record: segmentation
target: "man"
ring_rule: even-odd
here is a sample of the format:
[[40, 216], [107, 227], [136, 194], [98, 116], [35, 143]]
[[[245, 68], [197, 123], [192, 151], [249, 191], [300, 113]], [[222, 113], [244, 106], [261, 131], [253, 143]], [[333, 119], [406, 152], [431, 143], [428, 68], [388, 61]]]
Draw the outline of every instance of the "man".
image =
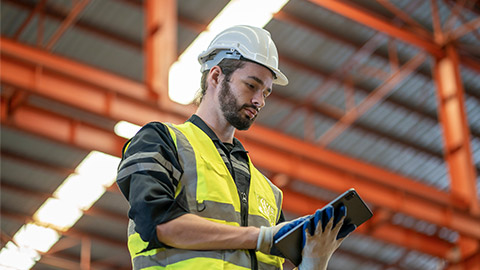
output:
[[[117, 183], [130, 204], [128, 245], [134, 269], [281, 269], [284, 260], [273, 246], [273, 241], [306, 218], [285, 222], [281, 209], [282, 193], [252, 165], [247, 152], [234, 136], [235, 129], [246, 130], [251, 126], [272, 90], [272, 84], [286, 85], [289, 81], [278, 68], [278, 57], [276, 48], [268, 32], [260, 28], [248, 26], [236, 26], [225, 30], [214, 39], [207, 50], [199, 56], [203, 74], [198, 108], [195, 114], [183, 125], [175, 125], [152, 122], [143, 127], [124, 147], [124, 154], [118, 172]], [[325, 269], [331, 255], [344, 239], [336, 240], [343, 218], [334, 227], [333, 218], [323, 221], [324, 231], [318, 224], [325, 213], [317, 211], [314, 224], [306, 223], [305, 227], [312, 227], [305, 237], [306, 242], [300, 269]], [[329, 208], [327, 215], [331, 217], [333, 213]]]

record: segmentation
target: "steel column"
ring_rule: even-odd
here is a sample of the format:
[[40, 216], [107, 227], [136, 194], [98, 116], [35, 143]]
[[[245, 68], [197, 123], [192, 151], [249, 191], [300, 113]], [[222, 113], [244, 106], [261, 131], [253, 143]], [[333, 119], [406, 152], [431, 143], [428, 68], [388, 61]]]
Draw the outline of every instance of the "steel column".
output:
[[146, 0], [144, 4], [145, 24], [146, 34], [144, 54], [145, 68], [145, 82], [148, 89], [153, 93], [158, 96], [159, 100], [162, 104], [169, 104], [163, 102], [168, 100], [168, 75], [170, 67], [177, 57], [176, 51], [177, 43], [176, 33], [177, 29], [177, 22], [176, 15], [177, 13], [176, 0], [164, 0], [160, 1], [154, 0]]
[[470, 145], [470, 133], [465, 110], [464, 93], [459, 68], [459, 61], [457, 53], [455, 49], [451, 44], [446, 47], [446, 53], [445, 57], [436, 59], [434, 70], [434, 76], [437, 87], [438, 107], [438, 112], [441, 125], [443, 129], [443, 133], [445, 148], [445, 156], [449, 169], [449, 173], [451, 184], [451, 193], [454, 200], [461, 203], [475, 213], [479, 213], [479, 208], [476, 192], [476, 175]]

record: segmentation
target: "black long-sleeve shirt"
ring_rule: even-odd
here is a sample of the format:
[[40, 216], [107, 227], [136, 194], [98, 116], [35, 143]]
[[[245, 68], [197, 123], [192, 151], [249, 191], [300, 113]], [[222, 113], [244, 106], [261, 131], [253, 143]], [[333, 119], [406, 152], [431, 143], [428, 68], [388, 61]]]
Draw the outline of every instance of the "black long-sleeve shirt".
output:
[[[117, 178], [117, 184], [124, 195], [130, 203], [129, 218], [135, 222], [136, 226], [135, 230], [139, 233], [142, 239], [149, 242], [148, 249], [163, 247], [156, 236], [156, 225], [165, 223], [189, 212], [185, 193], [181, 192], [175, 198], [176, 185], [178, 180], [178, 174], [184, 172], [179, 162], [177, 150], [167, 127], [159, 122], [151, 122], [143, 127], [133, 138], [126, 143], [119, 169], [119, 174]], [[235, 137], [232, 144], [222, 143], [216, 135], [199, 116], [193, 115], [188, 121], [192, 122], [210, 137], [235, 181], [240, 198], [248, 197], [250, 181], [250, 173], [247, 152], [239, 141]], [[169, 165], [162, 170], [157, 170], [145, 168], [135, 170], [131, 173], [126, 173], [123, 169], [138, 163], [152, 164], [159, 163], [154, 157], [138, 155], [141, 153], [154, 153], [158, 152]], [[279, 222], [284, 222], [284, 217], [282, 212]], [[141, 158], [129, 160], [134, 155]]]

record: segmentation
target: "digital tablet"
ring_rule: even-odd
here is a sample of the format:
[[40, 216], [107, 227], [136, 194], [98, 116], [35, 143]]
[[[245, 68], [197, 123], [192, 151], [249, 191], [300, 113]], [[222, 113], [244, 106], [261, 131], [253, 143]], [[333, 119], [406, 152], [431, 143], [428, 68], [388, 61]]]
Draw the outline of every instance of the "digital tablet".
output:
[[[360, 197], [356, 191], [352, 188], [342, 194], [325, 206], [332, 205], [334, 209], [334, 214], [338, 213], [338, 209], [343, 205], [347, 208], [347, 215], [344, 221], [344, 224], [340, 230], [341, 231], [345, 228], [347, 224], [355, 224], [357, 227], [372, 217], [373, 214], [368, 207]], [[297, 266], [301, 263], [302, 258], [301, 254], [302, 250], [302, 233], [304, 222], [302, 222], [290, 231], [275, 241], [274, 245], [284, 256]]]

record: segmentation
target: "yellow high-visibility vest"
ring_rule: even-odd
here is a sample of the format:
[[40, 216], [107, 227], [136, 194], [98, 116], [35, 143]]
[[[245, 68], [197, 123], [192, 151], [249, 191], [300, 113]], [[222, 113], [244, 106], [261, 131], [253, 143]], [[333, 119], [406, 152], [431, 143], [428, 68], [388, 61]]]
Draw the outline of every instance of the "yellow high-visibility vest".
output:
[[[241, 203], [234, 180], [210, 137], [190, 121], [180, 125], [166, 124], [177, 148], [179, 161], [184, 171], [177, 187], [175, 197], [179, 194], [181, 190], [185, 190], [190, 212], [211, 221], [234, 226], [241, 226]], [[240, 270], [251, 269], [251, 258], [248, 250], [220, 250], [200, 251], [171, 248], [161, 248], [145, 251], [149, 243], [142, 240], [139, 234], [134, 231], [135, 223], [130, 219], [128, 233], [128, 248], [131, 256], [134, 269], [187, 269]], [[251, 177], [248, 201], [248, 226], [275, 226], [281, 215], [282, 192], [254, 167], [249, 158], [249, 165]], [[258, 268], [264, 270], [281, 269], [284, 259], [279, 257], [265, 254], [257, 251]]]

